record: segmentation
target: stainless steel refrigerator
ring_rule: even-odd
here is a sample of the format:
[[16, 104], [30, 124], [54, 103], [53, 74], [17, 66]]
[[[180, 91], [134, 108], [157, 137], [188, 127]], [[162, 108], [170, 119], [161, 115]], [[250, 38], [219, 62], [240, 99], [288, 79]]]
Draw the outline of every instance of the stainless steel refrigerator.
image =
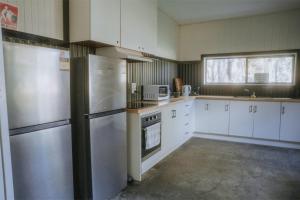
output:
[[68, 51], [27, 45], [4, 42], [4, 59], [9, 123], [13, 173], [14, 191], [16, 199], [74, 199], [72, 153], [72, 140], [70, 120], [70, 71], [68, 68]]
[[72, 59], [71, 66], [71, 81], [73, 133], [75, 138], [73, 145], [75, 172], [75, 199], [90, 199], [99, 200], [112, 198], [120, 192], [127, 184], [127, 163], [126, 108], [126, 61], [118, 59], [92, 55], [85, 57]]

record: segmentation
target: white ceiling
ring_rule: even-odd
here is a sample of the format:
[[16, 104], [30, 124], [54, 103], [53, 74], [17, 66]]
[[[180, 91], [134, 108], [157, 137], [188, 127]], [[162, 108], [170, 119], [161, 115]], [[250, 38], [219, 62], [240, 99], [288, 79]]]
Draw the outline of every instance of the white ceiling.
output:
[[257, 15], [270, 13], [300, 8], [300, 0], [159, 0], [159, 8], [164, 12], [171, 17], [180, 24], [187, 24], [207, 21], [240, 17]]

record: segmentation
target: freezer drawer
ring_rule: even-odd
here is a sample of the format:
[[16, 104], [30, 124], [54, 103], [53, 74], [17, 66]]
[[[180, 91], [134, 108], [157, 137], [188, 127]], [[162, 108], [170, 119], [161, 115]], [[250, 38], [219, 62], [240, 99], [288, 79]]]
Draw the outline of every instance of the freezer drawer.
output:
[[28, 199], [32, 200], [49, 199], [74, 199], [73, 188], [72, 150], [71, 137], [71, 126], [69, 125], [49, 129], [10, 137], [11, 143], [14, 189], [16, 199]]
[[125, 112], [117, 114], [98, 118], [90, 119], [90, 131], [91, 153], [92, 182], [93, 195], [93, 199], [108, 199], [118, 194], [122, 189], [126, 187], [127, 183], [127, 154], [126, 117], [126, 113]]
[[92, 114], [107, 111], [120, 109], [126, 107], [126, 62], [123, 60], [93, 55], [89, 55], [89, 102], [89, 113]]
[[18, 44], [5, 42], [4, 45], [4, 53], [5, 71], [7, 91], [8, 116], [10, 129], [12, 129], [46, 123], [67, 119], [70, 119], [70, 73], [68, 70], [61, 68], [60, 61], [61, 55], [67, 55], [68, 51]]

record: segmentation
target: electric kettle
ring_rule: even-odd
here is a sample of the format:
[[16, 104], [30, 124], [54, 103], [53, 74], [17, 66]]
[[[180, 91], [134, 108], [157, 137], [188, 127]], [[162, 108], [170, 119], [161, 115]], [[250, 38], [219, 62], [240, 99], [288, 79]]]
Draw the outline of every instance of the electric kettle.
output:
[[191, 92], [191, 85], [185, 85], [183, 86], [182, 87], [182, 92], [183, 96], [189, 96]]

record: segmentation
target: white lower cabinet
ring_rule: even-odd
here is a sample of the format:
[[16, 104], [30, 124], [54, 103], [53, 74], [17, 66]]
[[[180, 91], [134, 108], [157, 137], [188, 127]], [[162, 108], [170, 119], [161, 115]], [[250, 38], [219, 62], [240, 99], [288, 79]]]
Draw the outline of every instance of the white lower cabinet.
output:
[[184, 102], [178, 103], [162, 108], [162, 151], [164, 155], [168, 154], [175, 150], [175, 149], [186, 141], [191, 137], [194, 130], [193, 127], [193, 114], [192, 110], [193, 106], [193, 102], [191, 101], [189, 102]]
[[229, 101], [217, 100], [197, 100], [196, 103], [196, 112], [197, 110], [196, 117], [196, 131], [199, 132], [206, 133], [219, 134], [228, 135], [229, 115], [230, 106], [230, 102]]
[[253, 118], [254, 122], [253, 131], [253, 137], [255, 138], [268, 139], [275, 140], [279, 140], [280, 122], [280, 110], [281, 104], [277, 102], [256, 102], [253, 106]]
[[281, 119], [280, 140], [283, 141], [296, 142], [300, 142], [300, 103], [282, 103], [281, 118]]
[[175, 125], [177, 120], [176, 119], [176, 107], [169, 106], [162, 109], [162, 130], [161, 145], [162, 143], [161, 149], [164, 155], [170, 153], [176, 144], [177, 141], [176, 132], [177, 131]]
[[276, 102], [262, 102], [240, 101], [231, 101], [230, 122], [229, 135], [247, 137], [252, 137], [257, 138], [264, 139], [279, 140], [280, 120], [280, 103]]
[[253, 135], [253, 112], [252, 114], [253, 108], [253, 103], [248, 101], [231, 101], [230, 108], [230, 116], [229, 135], [237, 136], [250, 137], [254, 136]]

